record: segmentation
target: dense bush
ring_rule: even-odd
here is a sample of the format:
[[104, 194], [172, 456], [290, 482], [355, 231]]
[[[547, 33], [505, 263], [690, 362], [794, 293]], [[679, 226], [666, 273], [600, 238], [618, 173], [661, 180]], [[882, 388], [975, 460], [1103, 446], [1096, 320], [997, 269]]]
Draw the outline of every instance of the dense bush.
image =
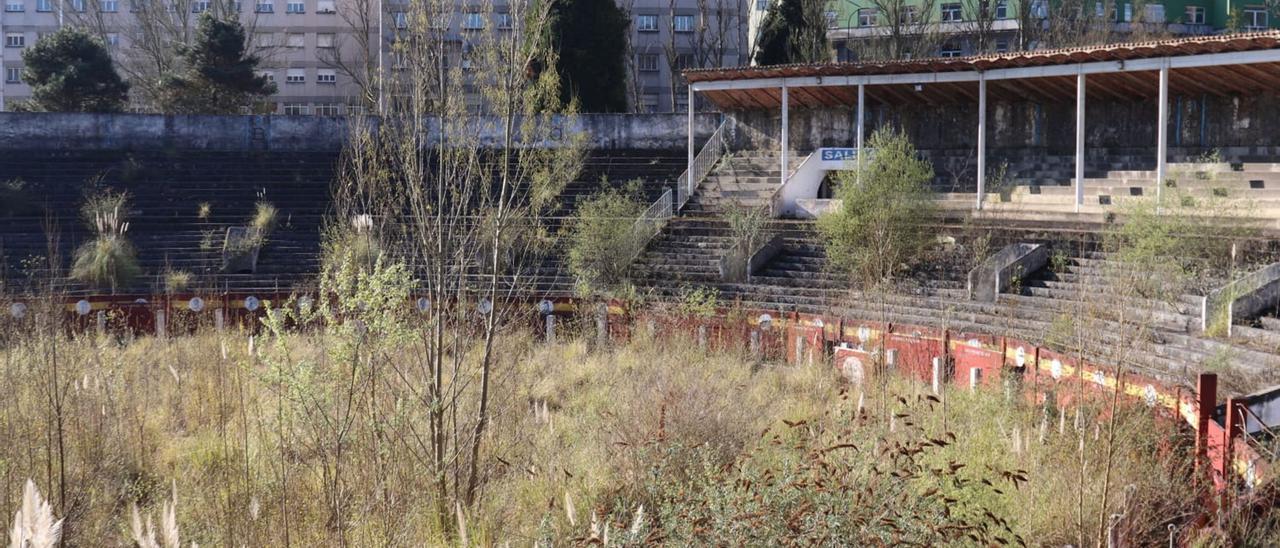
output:
[[577, 280], [580, 293], [587, 295], [607, 295], [620, 290], [627, 280], [631, 263], [643, 249], [651, 234], [637, 231], [635, 222], [646, 207], [640, 196], [639, 184], [633, 183], [621, 188], [608, 188], [589, 197], [580, 204], [569, 226], [569, 243], [568, 260], [569, 268]]

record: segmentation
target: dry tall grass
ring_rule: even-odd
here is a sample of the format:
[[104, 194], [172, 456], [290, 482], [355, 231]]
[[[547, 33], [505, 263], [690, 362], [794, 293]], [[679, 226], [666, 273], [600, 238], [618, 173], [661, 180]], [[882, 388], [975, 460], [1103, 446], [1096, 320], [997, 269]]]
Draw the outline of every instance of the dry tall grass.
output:
[[[495, 410], [476, 504], [453, 506], [448, 526], [438, 523], [420, 428], [429, 410], [416, 404], [421, 384], [405, 355], [415, 351], [412, 339], [385, 338], [391, 327], [371, 321], [273, 336], [205, 331], [169, 340], [7, 333], [0, 361], [7, 392], [0, 405], [0, 509], [25, 508], [21, 488], [29, 476], [50, 495], [50, 514], [64, 517], [66, 545], [177, 545], [179, 523], [184, 542], [202, 545], [458, 545], [540, 545], [603, 541], [613, 545], [920, 543], [1094, 543], [1101, 514], [1124, 514], [1119, 527], [1137, 545], [1164, 542], [1167, 524], [1184, 527], [1198, 501], [1176, 422], [1156, 419], [1143, 407], [1108, 418], [1103, 407], [1048, 411], [996, 388], [928, 397], [925, 386], [899, 380], [861, 390], [840, 384], [833, 371], [821, 367], [753, 366], [748, 356], [704, 353], [694, 341], [638, 339], [608, 351], [595, 351], [567, 334], [555, 346], [514, 338], [502, 349], [494, 380]], [[1114, 419], [1118, 431], [1112, 497], [1100, 500], [1106, 423]], [[1271, 522], [1252, 522], [1249, 534], [1275, 534]], [[478, 382], [464, 367], [449, 382]], [[1223, 539], [1239, 536], [1225, 525]]]

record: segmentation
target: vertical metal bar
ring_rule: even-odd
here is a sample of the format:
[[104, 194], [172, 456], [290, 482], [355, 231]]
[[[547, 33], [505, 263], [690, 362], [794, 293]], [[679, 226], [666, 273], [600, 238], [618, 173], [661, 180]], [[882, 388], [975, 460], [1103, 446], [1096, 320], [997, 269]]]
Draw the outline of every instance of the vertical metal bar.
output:
[[857, 157], [857, 165], [859, 176], [863, 168], [864, 149], [865, 113], [865, 84], [858, 84], [857, 105], [856, 137]]
[[788, 88], [784, 85], [781, 89], [781, 145], [780, 168], [780, 184], [785, 184], [788, 173], [789, 128], [789, 99]]
[[695, 181], [694, 166], [695, 157], [694, 142], [694, 92], [693, 85], [689, 83], [687, 91], [688, 96], [687, 105], [687, 170], [688, 180], [686, 181], [687, 189], [686, 196], [691, 196], [694, 190]]
[[1085, 143], [1086, 121], [1086, 75], [1081, 71], [1077, 77], [1076, 127], [1075, 160], [1075, 212], [1080, 212], [1084, 199]]
[[1159, 91], [1157, 145], [1157, 160], [1156, 195], [1157, 203], [1159, 205], [1167, 171], [1168, 111], [1168, 95], [1169, 61], [1166, 57], [1159, 71]]
[[978, 136], [977, 149], [977, 188], [976, 209], [982, 210], [984, 200], [986, 171], [986, 87], [985, 74], [981, 74], [979, 80]]

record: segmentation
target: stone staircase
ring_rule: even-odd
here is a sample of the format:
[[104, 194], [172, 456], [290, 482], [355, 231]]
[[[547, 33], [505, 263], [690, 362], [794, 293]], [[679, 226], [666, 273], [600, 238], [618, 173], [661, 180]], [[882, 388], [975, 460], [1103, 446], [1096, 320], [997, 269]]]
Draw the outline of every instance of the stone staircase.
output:
[[[696, 191], [682, 210], [683, 215], [702, 216], [723, 213], [734, 207], [754, 208], [768, 206], [773, 193], [780, 185], [780, 160], [778, 152], [762, 151], [745, 151], [731, 154], [722, 159], [699, 185]], [[792, 161], [797, 164], [804, 156], [792, 155]]]

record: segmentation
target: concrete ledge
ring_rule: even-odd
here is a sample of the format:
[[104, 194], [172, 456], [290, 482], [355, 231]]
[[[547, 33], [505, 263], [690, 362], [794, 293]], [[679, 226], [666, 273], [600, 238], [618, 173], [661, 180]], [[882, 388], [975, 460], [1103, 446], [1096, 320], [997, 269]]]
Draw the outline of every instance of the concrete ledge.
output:
[[1238, 320], [1251, 320], [1280, 301], [1280, 262], [1273, 263], [1210, 292], [1204, 299], [1201, 316], [1201, 331], [1209, 330], [1216, 318], [1223, 317], [1229, 318], [1226, 335], [1231, 336], [1231, 324]]
[[985, 260], [978, 266], [969, 272], [967, 286], [969, 299], [985, 302], [995, 302], [998, 294], [1006, 290], [1015, 277], [1026, 277], [1044, 267], [1049, 257], [1047, 246], [1040, 244], [1018, 243], [1007, 246]]
[[781, 234], [775, 233], [763, 243], [755, 251], [747, 251], [741, 242], [731, 247], [727, 253], [720, 260], [718, 264], [720, 275], [722, 281], [734, 283], [749, 282], [752, 274], [760, 269], [782, 251], [784, 247], [784, 240]]
[[[32, 113], [1, 112], [0, 117], [0, 150], [42, 149], [47, 150], [86, 150], [185, 149], [223, 150], [338, 151], [345, 145], [356, 118], [312, 116], [213, 116], [140, 114]], [[573, 117], [551, 117], [551, 137], [532, 146], [555, 146], [563, 136], [577, 132], [586, 133], [588, 149], [625, 149], [678, 150], [687, 147], [688, 114], [676, 114], [584, 114]], [[466, 133], [484, 146], [497, 146], [502, 143], [500, 118], [480, 116]], [[706, 140], [719, 124], [720, 114], [708, 113], [694, 116], [695, 141]], [[439, 119], [428, 119], [424, 131], [429, 145], [435, 144], [439, 127]], [[364, 117], [359, 124], [372, 129], [382, 123], [377, 117]]]
[[842, 206], [842, 200], [838, 199], [803, 198], [795, 200], [795, 206], [793, 212], [795, 218], [800, 219], [815, 219], [827, 213], [839, 211]]

